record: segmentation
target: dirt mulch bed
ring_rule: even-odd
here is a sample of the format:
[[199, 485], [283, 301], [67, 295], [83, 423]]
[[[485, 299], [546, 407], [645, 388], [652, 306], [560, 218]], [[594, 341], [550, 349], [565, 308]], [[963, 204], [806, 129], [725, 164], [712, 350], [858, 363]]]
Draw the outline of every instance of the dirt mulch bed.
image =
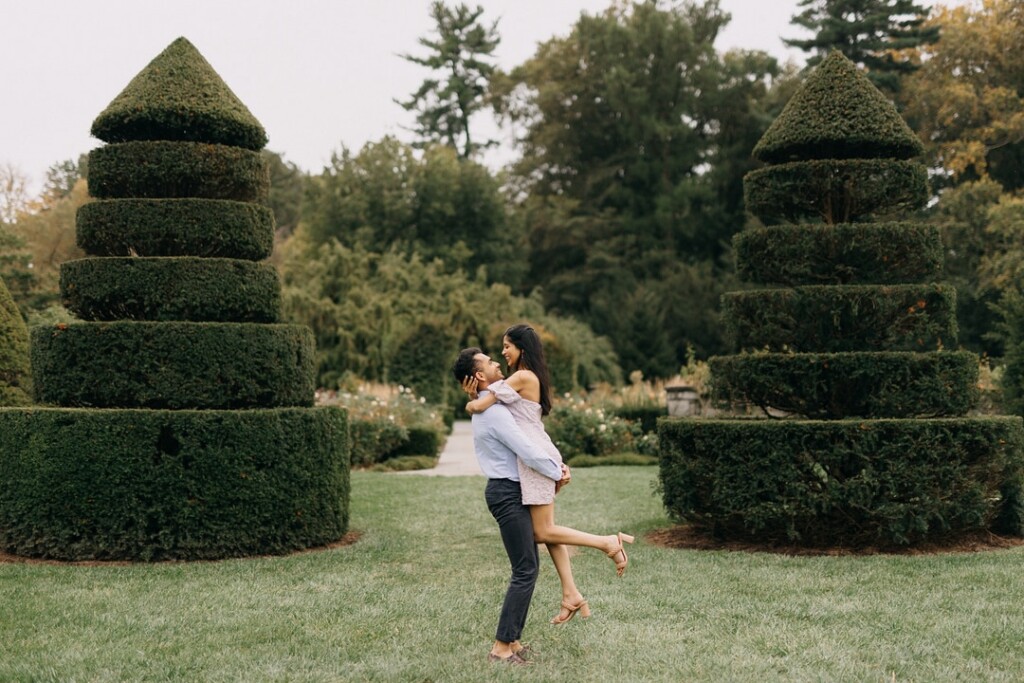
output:
[[241, 557], [226, 558], [218, 560], [164, 560], [153, 562], [82, 560], [84, 561], [65, 561], [49, 559], [40, 559], [8, 554], [0, 551], [0, 564], [20, 564], [66, 566], [101, 567], [111, 567], [141, 565], [168, 564], [178, 564], [198, 562], [221, 562], [230, 560], [269, 559], [294, 556], [340, 548], [356, 543], [362, 535], [362, 531], [350, 531], [339, 540], [329, 544], [300, 550], [282, 555], [261, 555]]
[[650, 543], [661, 547], [682, 549], [769, 553], [796, 556], [842, 556], [887, 555], [927, 555], [983, 552], [1024, 546], [1024, 538], [998, 536], [989, 532], [979, 532], [946, 544], [932, 543], [920, 544], [912, 546], [851, 548], [847, 547], [822, 547], [810, 548], [793, 545], [767, 544], [739, 541], [723, 541], [715, 538], [709, 533], [689, 525], [680, 525], [647, 533], [645, 539]]

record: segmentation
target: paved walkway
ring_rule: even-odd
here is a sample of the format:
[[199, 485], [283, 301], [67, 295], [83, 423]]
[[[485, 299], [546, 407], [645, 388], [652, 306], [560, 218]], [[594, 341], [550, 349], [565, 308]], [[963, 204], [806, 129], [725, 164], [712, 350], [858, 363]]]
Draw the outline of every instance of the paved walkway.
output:
[[471, 423], [467, 420], [459, 420], [454, 423], [453, 431], [448, 437], [445, 447], [440, 455], [438, 463], [434, 468], [425, 470], [416, 470], [398, 473], [405, 475], [438, 476], [482, 476], [474, 453]]

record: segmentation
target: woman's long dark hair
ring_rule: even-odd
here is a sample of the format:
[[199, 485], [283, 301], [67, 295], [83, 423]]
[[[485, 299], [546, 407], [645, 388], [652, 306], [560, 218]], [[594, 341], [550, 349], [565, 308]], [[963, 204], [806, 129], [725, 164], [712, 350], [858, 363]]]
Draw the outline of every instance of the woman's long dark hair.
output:
[[531, 370], [537, 377], [540, 384], [540, 403], [543, 415], [549, 414], [552, 405], [550, 373], [545, 358], [542, 344], [539, 336], [533, 328], [525, 324], [517, 324], [507, 329], [504, 335], [520, 352], [520, 357], [515, 367], [509, 370]]

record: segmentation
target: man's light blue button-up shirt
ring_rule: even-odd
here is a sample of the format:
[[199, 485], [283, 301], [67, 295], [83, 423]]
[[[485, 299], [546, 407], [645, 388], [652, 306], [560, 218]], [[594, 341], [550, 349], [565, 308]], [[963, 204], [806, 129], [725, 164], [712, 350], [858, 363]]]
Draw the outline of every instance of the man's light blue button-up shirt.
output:
[[495, 404], [483, 412], [473, 415], [471, 419], [473, 429], [474, 449], [482, 472], [488, 479], [510, 479], [516, 481], [520, 479], [516, 460], [517, 456], [528, 466], [544, 476], [556, 481], [562, 478], [561, 466], [530, 441], [518, 426], [509, 410], [501, 404]]

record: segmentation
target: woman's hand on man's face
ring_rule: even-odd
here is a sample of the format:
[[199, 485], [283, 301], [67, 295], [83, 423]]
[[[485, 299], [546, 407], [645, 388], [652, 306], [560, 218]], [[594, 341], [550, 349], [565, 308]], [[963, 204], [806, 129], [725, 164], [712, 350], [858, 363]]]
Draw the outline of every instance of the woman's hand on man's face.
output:
[[473, 401], [478, 397], [478, 380], [474, 377], [466, 377], [461, 384], [462, 388]]

